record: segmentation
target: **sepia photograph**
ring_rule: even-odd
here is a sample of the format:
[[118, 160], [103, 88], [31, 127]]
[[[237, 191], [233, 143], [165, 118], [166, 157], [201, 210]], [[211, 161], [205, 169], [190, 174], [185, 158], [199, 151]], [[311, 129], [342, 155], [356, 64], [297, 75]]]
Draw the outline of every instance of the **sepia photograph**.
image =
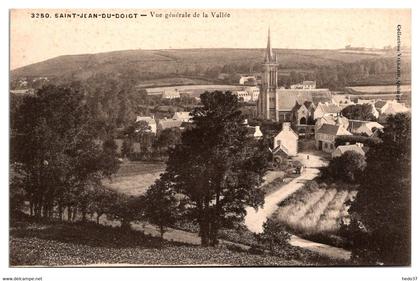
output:
[[411, 117], [412, 113], [411, 80], [411, 9], [98, 9], [9, 9], [9, 162], [8, 210], [8, 256], [10, 268], [34, 267], [412, 267]]

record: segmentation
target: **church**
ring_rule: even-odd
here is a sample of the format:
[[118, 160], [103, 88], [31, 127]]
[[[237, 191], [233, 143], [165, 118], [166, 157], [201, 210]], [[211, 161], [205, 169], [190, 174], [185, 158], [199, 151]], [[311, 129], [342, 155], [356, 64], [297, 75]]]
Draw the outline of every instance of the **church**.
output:
[[332, 102], [332, 95], [329, 89], [317, 89], [313, 87], [308, 88], [288, 89], [278, 86], [278, 71], [279, 63], [276, 55], [273, 51], [271, 46], [270, 29], [268, 31], [268, 39], [263, 66], [263, 70], [261, 88], [257, 106], [258, 117], [262, 119], [266, 119], [278, 122], [296, 122], [295, 118], [294, 109], [308, 102], [313, 103], [316, 107], [319, 103]]

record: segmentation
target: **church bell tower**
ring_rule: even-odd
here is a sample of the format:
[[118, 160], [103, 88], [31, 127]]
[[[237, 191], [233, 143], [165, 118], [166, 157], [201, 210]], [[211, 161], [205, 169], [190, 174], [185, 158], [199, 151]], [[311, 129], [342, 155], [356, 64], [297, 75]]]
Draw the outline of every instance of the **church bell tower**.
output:
[[277, 96], [276, 91], [278, 87], [278, 69], [277, 56], [273, 52], [271, 47], [270, 30], [269, 28], [268, 33], [268, 39], [264, 62], [263, 67], [264, 71], [262, 77], [262, 82], [260, 94], [260, 97], [258, 101], [258, 105], [259, 117], [273, 120], [278, 121], [277, 102]]

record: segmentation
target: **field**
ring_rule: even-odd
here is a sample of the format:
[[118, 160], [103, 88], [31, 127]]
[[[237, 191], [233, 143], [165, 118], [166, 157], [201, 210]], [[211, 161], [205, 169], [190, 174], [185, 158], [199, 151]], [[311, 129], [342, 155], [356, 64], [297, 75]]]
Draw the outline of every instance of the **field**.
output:
[[104, 183], [107, 186], [113, 189], [129, 195], [140, 195], [144, 193], [150, 185], [151, 186], [164, 170], [165, 168], [165, 164], [160, 162], [133, 162], [129, 161], [122, 164], [117, 174], [110, 180], [105, 180]]
[[305, 186], [286, 200], [281, 203], [278, 209], [273, 215], [273, 217], [286, 225], [289, 229], [298, 234], [309, 235], [326, 234], [324, 235], [336, 234], [340, 227], [340, 222], [348, 223], [348, 206], [344, 203], [349, 200], [353, 200], [356, 194], [356, 191], [344, 188], [339, 188], [336, 186], [328, 186], [324, 184], [319, 185], [312, 183]]
[[221, 247], [202, 247], [170, 242], [161, 242], [158, 238], [148, 237], [140, 232], [132, 231], [123, 231], [119, 228], [106, 227], [90, 223], [52, 223], [45, 224], [41, 222], [19, 222], [10, 228], [10, 266], [72, 266], [91, 265], [95, 266], [114, 265], [197, 265], [266, 266], [293, 266], [326, 265], [336, 262], [296, 248], [297, 258], [257, 254], [233, 248]]

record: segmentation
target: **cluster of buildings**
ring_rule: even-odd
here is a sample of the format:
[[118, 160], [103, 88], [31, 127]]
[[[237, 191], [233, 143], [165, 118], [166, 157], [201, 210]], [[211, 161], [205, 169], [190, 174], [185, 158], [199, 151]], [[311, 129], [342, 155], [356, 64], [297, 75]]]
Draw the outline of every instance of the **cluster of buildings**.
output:
[[[381, 124], [388, 115], [410, 111], [405, 105], [395, 100], [385, 100], [352, 98], [348, 95], [340, 95], [333, 93], [328, 89], [317, 89], [315, 81], [304, 81], [298, 84], [291, 85], [290, 90], [278, 86], [278, 63], [276, 54], [272, 51], [269, 32], [264, 62], [260, 95], [258, 100], [257, 109], [259, 118], [282, 123], [283, 127], [281, 132], [274, 137], [273, 148], [273, 153], [290, 157], [297, 154], [298, 140], [301, 133], [314, 136], [316, 148], [330, 154], [334, 157], [342, 155], [346, 151], [351, 150], [364, 155], [365, 149], [361, 143], [348, 144], [336, 146], [336, 139], [340, 136], [346, 136], [357, 135], [367, 137], [375, 137], [385, 127]], [[356, 104], [370, 104], [373, 117], [377, 118], [378, 122], [358, 120], [350, 120], [342, 116], [341, 112], [344, 108]]]

